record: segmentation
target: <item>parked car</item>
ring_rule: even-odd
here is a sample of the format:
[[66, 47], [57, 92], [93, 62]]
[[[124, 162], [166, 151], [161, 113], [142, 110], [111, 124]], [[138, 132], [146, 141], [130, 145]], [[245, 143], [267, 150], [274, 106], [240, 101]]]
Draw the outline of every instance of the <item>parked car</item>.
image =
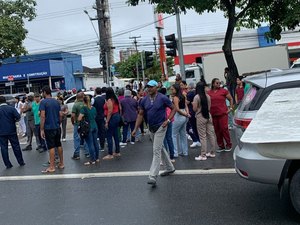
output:
[[[76, 100], [76, 95], [77, 94], [73, 95], [65, 100], [64, 103], [64, 104], [68, 106], [68, 108], [69, 114], [67, 115], [71, 115], [73, 106]], [[84, 92], [85, 95], [89, 95], [91, 99], [94, 95], [94, 91], [88, 91]]]
[[5, 94], [1, 96], [4, 96], [8, 105], [14, 106], [15, 104], [15, 97], [18, 97], [16, 96], [20, 97], [21, 100], [22, 98], [22, 97], [26, 96], [26, 93], [17, 93], [13, 94]]
[[[287, 179], [291, 185], [292, 178], [299, 179], [298, 183], [300, 183], [300, 160], [295, 160], [277, 159], [265, 157], [258, 152], [258, 148], [256, 144], [242, 143], [240, 139], [257, 112], [271, 92], [276, 89], [286, 89], [300, 87], [300, 69], [291, 69], [287, 70], [276, 70], [245, 78], [243, 81], [251, 86], [236, 111], [234, 118], [234, 133], [237, 143], [234, 153], [235, 168], [237, 172], [242, 178], [253, 181], [262, 183], [275, 184], [281, 189]], [[293, 205], [297, 212], [300, 213], [300, 194], [297, 200]], [[290, 184], [288, 188], [293, 188]], [[299, 174], [296, 177], [295, 174]]]

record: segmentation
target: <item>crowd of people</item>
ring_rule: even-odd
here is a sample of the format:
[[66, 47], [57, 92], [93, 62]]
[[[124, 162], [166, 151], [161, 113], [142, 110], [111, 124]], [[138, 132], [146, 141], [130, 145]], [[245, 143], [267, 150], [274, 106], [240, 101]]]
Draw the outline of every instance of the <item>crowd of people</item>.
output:
[[[128, 84], [124, 89], [120, 88], [117, 93], [111, 88], [104, 87], [95, 89], [95, 94], [92, 99], [80, 91], [76, 92], [76, 100], [71, 113], [71, 120], [73, 127], [73, 140], [74, 150], [72, 160], [80, 160], [81, 145], [87, 160], [83, 165], [90, 166], [105, 160], [111, 160], [117, 157], [121, 157], [121, 150], [129, 144], [134, 145], [144, 133], [147, 126], [153, 142], [153, 159], [148, 183], [154, 186], [161, 162], [165, 164], [167, 169], [161, 176], [169, 175], [175, 171], [173, 164], [178, 156], [184, 157], [189, 155], [189, 148], [199, 148], [199, 156], [195, 157], [196, 161], [201, 161], [216, 157], [216, 152], [229, 152], [232, 148], [230, 136], [230, 114], [241, 101], [244, 95], [244, 84], [238, 77], [233, 91], [232, 85], [227, 89], [221, 86], [219, 78], [212, 79], [210, 88], [203, 79], [196, 84], [192, 83], [188, 84], [177, 75], [175, 84], [170, 84], [164, 75], [160, 81], [148, 80], [144, 86], [140, 85], [137, 90]], [[15, 155], [20, 165], [25, 165], [17, 135], [17, 131], [15, 123], [19, 124], [19, 135], [27, 136], [27, 144], [23, 151], [32, 151], [32, 140], [35, 135], [38, 151], [42, 153], [49, 150], [49, 166], [42, 172], [47, 173], [53, 173], [56, 168], [64, 169], [62, 141], [66, 141], [66, 132], [68, 109], [64, 104], [63, 96], [59, 96], [55, 99], [51, 97], [51, 91], [49, 87], [44, 87], [41, 93], [28, 93], [25, 99], [20, 99], [16, 96], [15, 111], [5, 103], [5, 99], [0, 96], [0, 113], [4, 123], [0, 125], [0, 141], [2, 157], [7, 169], [12, 167], [8, 157], [8, 141], [10, 142]], [[100, 159], [99, 151], [104, 151], [107, 142], [107, 155]], [[55, 168], [55, 157], [58, 157], [58, 164]], [[192, 144], [188, 147], [188, 139], [193, 140]]]

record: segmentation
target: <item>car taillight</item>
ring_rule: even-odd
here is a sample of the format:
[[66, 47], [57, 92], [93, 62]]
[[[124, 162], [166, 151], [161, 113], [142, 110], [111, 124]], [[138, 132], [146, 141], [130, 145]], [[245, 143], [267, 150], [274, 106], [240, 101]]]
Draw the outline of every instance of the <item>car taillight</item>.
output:
[[245, 119], [235, 118], [234, 120], [236, 125], [243, 127], [245, 130], [247, 128], [252, 120], [253, 119]]
[[248, 177], [248, 173], [244, 171], [239, 169], [240, 172], [243, 176]]

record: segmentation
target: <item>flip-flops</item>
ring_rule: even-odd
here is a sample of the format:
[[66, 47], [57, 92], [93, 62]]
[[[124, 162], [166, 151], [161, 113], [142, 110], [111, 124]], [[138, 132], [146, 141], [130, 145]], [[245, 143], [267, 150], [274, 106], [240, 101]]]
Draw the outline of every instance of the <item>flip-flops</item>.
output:
[[57, 167], [59, 169], [64, 169], [66, 167], [63, 165], [58, 164]]
[[48, 168], [40, 172], [45, 173], [54, 173], [55, 171], [55, 169], [52, 169]]

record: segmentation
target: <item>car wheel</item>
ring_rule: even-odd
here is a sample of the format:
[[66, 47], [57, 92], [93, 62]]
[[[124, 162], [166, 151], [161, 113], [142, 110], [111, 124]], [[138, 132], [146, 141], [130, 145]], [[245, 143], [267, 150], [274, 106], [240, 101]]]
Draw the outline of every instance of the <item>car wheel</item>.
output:
[[290, 192], [290, 198], [293, 206], [296, 211], [300, 214], [300, 169], [298, 169], [291, 179], [289, 190]]

